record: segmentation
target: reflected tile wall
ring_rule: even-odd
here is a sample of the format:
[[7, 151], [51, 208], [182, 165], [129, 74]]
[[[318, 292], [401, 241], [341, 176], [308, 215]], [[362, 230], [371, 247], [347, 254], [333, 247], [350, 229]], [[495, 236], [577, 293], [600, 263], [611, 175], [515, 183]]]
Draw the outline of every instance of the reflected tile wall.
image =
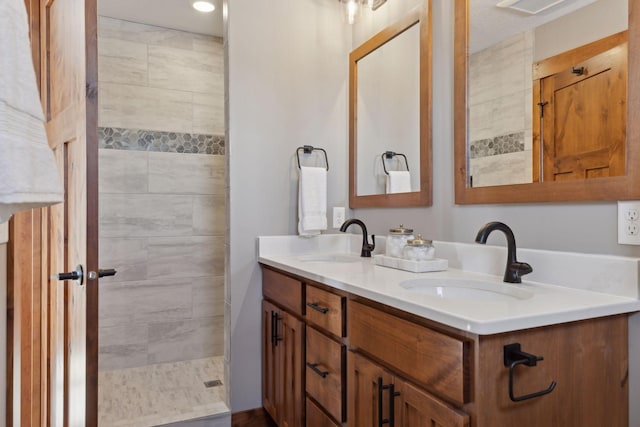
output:
[[469, 170], [473, 186], [478, 187], [532, 182], [532, 80], [533, 34], [529, 31], [519, 34], [481, 51], [473, 53], [470, 57], [469, 100]]
[[469, 170], [473, 187], [480, 187], [528, 183], [532, 182], [532, 151], [530, 150], [516, 152], [469, 159]]

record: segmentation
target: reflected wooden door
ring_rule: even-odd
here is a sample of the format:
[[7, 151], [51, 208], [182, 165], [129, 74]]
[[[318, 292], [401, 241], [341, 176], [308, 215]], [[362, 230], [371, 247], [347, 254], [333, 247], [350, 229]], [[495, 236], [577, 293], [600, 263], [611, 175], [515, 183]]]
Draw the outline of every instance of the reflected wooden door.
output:
[[543, 180], [548, 181], [594, 178], [625, 175], [625, 165], [627, 93], [627, 41], [623, 43], [540, 80], [540, 106], [543, 147]]
[[[60, 175], [63, 179], [65, 191], [65, 202], [44, 210], [42, 228], [43, 289], [48, 292], [48, 315], [43, 317], [48, 333], [45, 346], [48, 356], [47, 378], [43, 378], [43, 402], [49, 426], [97, 426], [97, 359], [98, 281], [89, 277], [89, 272], [98, 272], [98, 205], [97, 169], [98, 159], [97, 134], [97, 25], [96, 0], [40, 0], [41, 89], [49, 144], [54, 152]], [[63, 272], [72, 272], [82, 266], [84, 277], [80, 280], [57, 280], [50, 276]]]

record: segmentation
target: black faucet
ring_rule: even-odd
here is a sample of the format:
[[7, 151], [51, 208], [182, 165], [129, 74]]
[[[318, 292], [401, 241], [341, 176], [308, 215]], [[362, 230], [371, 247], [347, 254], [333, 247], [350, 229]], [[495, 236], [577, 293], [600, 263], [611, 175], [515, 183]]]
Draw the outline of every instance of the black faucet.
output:
[[355, 224], [360, 226], [362, 230], [363, 237], [363, 241], [361, 253], [361, 257], [371, 257], [371, 253], [375, 248], [375, 235], [372, 235], [372, 242], [370, 245], [368, 242], [368, 234], [367, 229], [365, 225], [361, 220], [355, 219], [348, 219], [341, 225], [340, 230], [341, 232], [345, 232], [350, 225]]
[[504, 282], [511, 283], [521, 283], [521, 276], [532, 272], [533, 270], [529, 264], [517, 261], [515, 237], [512, 231], [506, 224], [499, 222], [490, 222], [486, 224], [479, 230], [475, 240], [478, 243], [485, 244], [490, 233], [495, 230], [500, 230], [506, 235], [508, 252], [507, 255], [507, 261], [504, 278]]

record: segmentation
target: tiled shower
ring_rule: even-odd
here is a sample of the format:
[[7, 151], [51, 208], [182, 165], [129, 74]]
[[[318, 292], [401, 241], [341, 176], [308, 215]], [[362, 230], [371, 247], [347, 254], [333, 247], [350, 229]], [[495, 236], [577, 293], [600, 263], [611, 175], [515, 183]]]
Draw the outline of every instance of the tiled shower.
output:
[[100, 295], [99, 354], [100, 427], [158, 425], [212, 414], [224, 408], [223, 386], [206, 388], [205, 381], [223, 380], [224, 332], [225, 176], [223, 40], [208, 36], [101, 17], [99, 21], [100, 264], [119, 271], [115, 278], [101, 281]]

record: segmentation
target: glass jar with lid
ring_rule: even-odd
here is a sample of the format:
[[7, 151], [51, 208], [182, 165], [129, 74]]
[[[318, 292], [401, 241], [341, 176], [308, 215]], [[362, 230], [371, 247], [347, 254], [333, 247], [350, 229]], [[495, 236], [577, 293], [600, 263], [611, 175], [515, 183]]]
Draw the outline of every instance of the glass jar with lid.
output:
[[408, 240], [402, 252], [402, 257], [405, 259], [415, 261], [423, 261], [433, 259], [435, 255], [435, 250], [431, 240], [427, 240], [422, 238], [422, 236], [418, 233], [418, 237], [414, 239]]
[[399, 258], [402, 257], [402, 252], [408, 240], [414, 239], [413, 229], [405, 228], [401, 223], [399, 227], [390, 229], [387, 237], [385, 255], [391, 257], [395, 257]]

